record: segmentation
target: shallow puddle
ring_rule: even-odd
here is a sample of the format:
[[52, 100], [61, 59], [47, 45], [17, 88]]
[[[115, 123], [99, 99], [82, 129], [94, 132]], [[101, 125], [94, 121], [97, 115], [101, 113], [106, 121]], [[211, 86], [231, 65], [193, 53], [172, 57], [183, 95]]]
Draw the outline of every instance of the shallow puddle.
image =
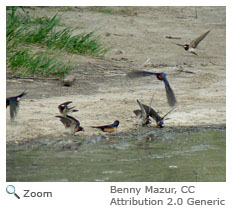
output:
[[138, 131], [132, 131], [128, 134], [122, 133], [108, 134], [110, 135], [64, 137], [56, 138], [46, 137], [20, 142], [17, 144], [10, 142], [7, 143], [7, 165], [6, 180], [8, 181], [112, 181], [165, 182], [174, 181], [178, 182], [187, 181], [226, 181], [226, 131], [225, 126], [210, 127], [166, 128], [161, 129], [155, 128], [143, 128]]

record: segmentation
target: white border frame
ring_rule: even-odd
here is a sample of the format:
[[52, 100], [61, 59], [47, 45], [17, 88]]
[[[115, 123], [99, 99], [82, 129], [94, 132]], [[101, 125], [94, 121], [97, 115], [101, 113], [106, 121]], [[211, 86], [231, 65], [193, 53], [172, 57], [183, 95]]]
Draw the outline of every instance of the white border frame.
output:
[[[173, 213], [174, 209], [177, 214], [205, 214], [203, 213], [218, 214], [220, 213], [227, 214], [231, 213], [232, 203], [232, 198], [230, 194], [232, 189], [232, 176], [231, 172], [232, 168], [232, 154], [231, 145], [232, 125], [231, 121], [232, 93], [231, 85], [232, 81], [231, 77], [232, 75], [231, 51], [232, 43], [231, 25], [232, 6], [231, 1], [202, 0], [200, 1], [166, 1], [157, 0], [154, 2], [146, 0], [133, 2], [127, 1], [115, 1], [111, 3], [110, 1], [96, 1], [46, 0], [2, 0], [0, 3], [0, 23], [1, 29], [0, 33], [1, 37], [0, 43], [1, 57], [0, 55], [1, 79], [0, 89], [1, 97], [0, 104], [1, 112], [1, 122], [0, 165], [0, 195], [2, 211], [8, 214], [43, 214], [69, 214], [78, 213], [91, 214], [95, 213], [106, 214], [116, 214], [120, 213], [124, 214], [128, 213], [132, 214], [143, 214], [148, 212], [153, 214], [166, 213]], [[22, 198], [18, 200], [13, 196], [6, 194], [5, 190], [7, 185], [11, 183], [6, 183], [6, 125], [5, 106], [3, 102], [6, 95], [6, 73], [6, 64], [5, 13], [5, 5], [10, 6], [18, 6], [22, 5], [27, 6], [86, 6], [94, 6], [98, 5], [113, 6], [127, 6], [131, 5], [144, 6], [223, 6], [227, 6], [227, 38], [226, 87], [227, 101], [226, 106], [227, 132], [226, 136], [227, 146], [227, 169], [227, 182], [187, 183], [121, 183], [75, 182], [63, 182], [25, 183], [23, 182], [13, 183], [18, 191], [17, 193], [22, 197], [24, 189], [30, 189], [36, 191], [53, 191], [53, 198], [49, 199], [43, 198]], [[114, 197], [121, 197], [128, 198], [132, 196], [117, 194], [110, 194], [109, 190], [111, 185], [122, 187], [143, 187], [149, 184], [158, 187], [179, 187], [185, 185], [190, 186], [196, 186], [196, 192], [193, 196], [199, 199], [226, 199], [226, 206], [133, 206], [109, 206], [110, 199]], [[168, 198], [168, 195], [153, 195], [151, 197], [156, 198]], [[150, 197], [142, 194], [139, 198]], [[184, 199], [186, 195], [179, 193]]]

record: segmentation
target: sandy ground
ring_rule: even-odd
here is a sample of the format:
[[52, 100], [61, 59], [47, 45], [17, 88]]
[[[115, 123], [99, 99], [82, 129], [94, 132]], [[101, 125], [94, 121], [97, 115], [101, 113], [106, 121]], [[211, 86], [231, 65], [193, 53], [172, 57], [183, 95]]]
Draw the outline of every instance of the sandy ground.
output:
[[[17, 95], [26, 89], [28, 93], [21, 102], [19, 112], [14, 123], [10, 122], [9, 110], [6, 110], [7, 118], [6, 124], [7, 132], [7, 141], [17, 141], [49, 135], [56, 136], [66, 135], [63, 126], [58, 119], [53, 117], [59, 113], [57, 107], [60, 103], [71, 100], [79, 111], [73, 114], [81, 123], [85, 130], [77, 135], [91, 135], [101, 133], [89, 126], [96, 125], [109, 124], [118, 119], [120, 123], [118, 132], [133, 130], [139, 128], [133, 110], [138, 109], [136, 98], [146, 104], [150, 103], [151, 96], [155, 92], [153, 108], [163, 115], [169, 110], [163, 83], [154, 77], [148, 77], [137, 79], [128, 79], [126, 73], [134, 69], [141, 69], [149, 71], [165, 72], [178, 101], [178, 108], [170, 115], [171, 119], [167, 121], [166, 126], [211, 125], [226, 124], [226, 14], [225, 7], [197, 7], [197, 19], [194, 7], [149, 7], [135, 8], [133, 13], [127, 15], [119, 13], [107, 14], [90, 11], [86, 8], [77, 7], [62, 14], [63, 20], [66, 26], [82, 26], [77, 32], [96, 30], [105, 46], [112, 48], [103, 58], [73, 55], [66, 58], [75, 64], [74, 73], [76, 80], [71, 87], [64, 87], [61, 81], [48, 81], [13, 79], [7, 78], [7, 96]], [[189, 42], [208, 30], [212, 30], [209, 34], [200, 44], [197, 51], [199, 56], [190, 54], [174, 44]], [[56, 9], [43, 7], [29, 12], [36, 16], [52, 16], [56, 13]], [[169, 39], [165, 36], [178, 37], [182, 39]], [[144, 64], [150, 58], [150, 63]]]

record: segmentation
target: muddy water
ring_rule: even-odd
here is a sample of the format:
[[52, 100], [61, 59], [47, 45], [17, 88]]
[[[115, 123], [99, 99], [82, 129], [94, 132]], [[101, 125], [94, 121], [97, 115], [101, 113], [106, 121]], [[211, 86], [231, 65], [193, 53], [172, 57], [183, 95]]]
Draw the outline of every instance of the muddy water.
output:
[[128, 134], [122, 133], [117, 133], [108, 135], [72, 137], [61, 137], [55, 139], [51, 137], [45, 137], [21, 142], [17, 144], [10, 142], [7, 143], [7, 181], [123, 181], [148, 181], [152, 182], [160, 181], [164, 182], [173, 181], [226, 181], [226, 133], [225, 126], [204, 127], [206, 128], [165, 128], [161, 129], [155, 128], [143, 128], [139, 131], [132, 131]]

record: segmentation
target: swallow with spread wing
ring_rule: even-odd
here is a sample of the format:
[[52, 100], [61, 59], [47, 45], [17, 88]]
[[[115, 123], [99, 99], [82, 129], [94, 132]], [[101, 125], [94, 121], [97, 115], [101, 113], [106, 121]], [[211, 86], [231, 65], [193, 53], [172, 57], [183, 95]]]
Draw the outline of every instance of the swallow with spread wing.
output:
[[193, 54], [198, 56], [196, 52], [195, 51], [195, 50], [200, 42], [207, 36], [210, 31], [210, 30], [206, 32], [192, 41], [191, 40], [190, 44], [183, 44], [185, 45], [179, 44], [175, 44], [182, 47], [187, 51]]
[[96, 128], [102, 130], [104, 132], [111, 132], [109, 133], [116, 131], [118, 126], [119, 126], [119, 121], [117, 120], [115, 121], [114, 122], [114, 123], [109, 125], [97, 126], [92, 126], [92, 128]]
[[138, 110], [134, 111], [134, 112], [139, 119], [139, 121], [138, 121], [140, 125], [145, 126], [151, 123], [151, 121], [149, 117], [149, 112], [146, 111], [144, 107], [138, 99], [137, 100], [138, 105], [139, 103], [140, 109], [141, 110]]
[[80, 122], [78, 120], [71, 116], [67, 115], [65, 116], [54, 116], [61, 119], [60, 120], [64, 125], [66, 129], [70, 129], [70, 132], [75, 136], [76, 131], [77, 132], [84, 131], [83, 127], [80, 126]]
[[74, 112], [78, 112], [78, 110], [72, 108], [76, 108], [74, 107], [76, 106], [70, 107], [67, 106], [73, 102], [71, 101], [67, 101], [69, 102], [65, 102], [59, 105], [58, 108], [60, 113], [64, 116], [65, 116], [69, 113]]
[[[167, 115], [173, 111], [176, 107], [173, 108], [167, 113], [162, 117], [160, 116], [159, 115], [153, 108], [150, 107], [152, 106], [148, 106], [144, 104], [141, 105], [144, 107], [144, 111], [145, 110], [147, 115], [153, 118], [156, 122], [158, 127], [163, 128], [164, 122], [165, 119]], [[137, 116], [141, 115], [141, 110], [137, 110], [133, 111], [135, 114]]]
[[126, 75], [131, 78], [136, 78], [149, 76], [154, 75], [158, 78], [157, 79], [164, 82], [166, 92], [168, 103], [171, 107], [175, 106], [176, 102], [177, 102], [176, 99], [175, 95], [166, 77], [166, 74], [164, 73], [159, 73], [144, 71], [136, 70], [131, 72], [130, 72]]
[[6, 98], [6, 109], [9, 105], [10, 107], [10, 116], [11, 120], [15, 120], [13, 119], [15, 118], [17, 114], [19, 109], [19, 104], [21, 103], [19, 103], [22, 97], [27, 94], [25, 91], [24, 92], [17, 96], [11, 97]]

